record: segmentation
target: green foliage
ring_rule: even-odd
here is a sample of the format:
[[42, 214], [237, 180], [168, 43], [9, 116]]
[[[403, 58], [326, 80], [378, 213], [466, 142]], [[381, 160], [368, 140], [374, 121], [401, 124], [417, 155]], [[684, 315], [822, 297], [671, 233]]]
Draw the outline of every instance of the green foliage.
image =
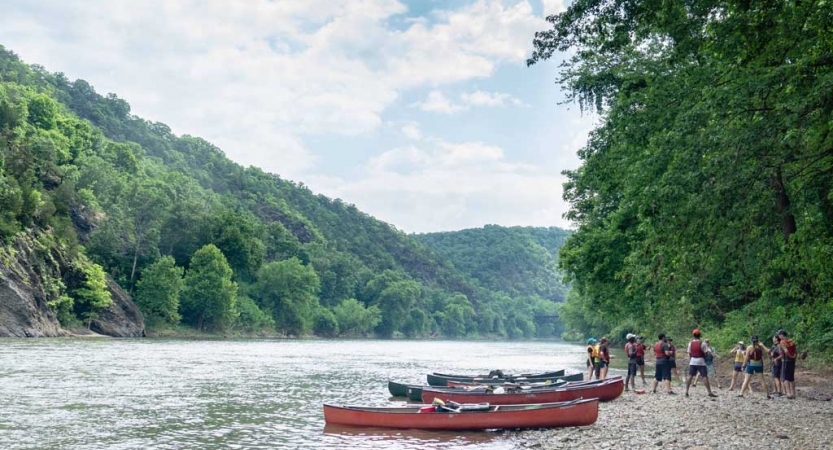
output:
[[561, 281], [562, 276], [557, 269], [557, 258], [559, 250], [569, 235], [569, 231], [557, 228], [505, 227], [494, 225], [488, 225], [483, 228], [417, 235], [418, 239], [437, 251], [439, 255], [449, 259], [455, 267], [491, 291], [500, 291], [512, 296], [534, 295], [560, 302], [564, 300], [567, 288]]
[[73, 328], [81, 325], [73, 311], [74, 306], [74, 302], [73, 298], [67, 295], [61, 295], [52, 300], [47, 303], [56, 316], [61, 325], [67, 328]]
[[271, 314], [260, 309], [254, 300], [247, 296], [238, 296], [236, 306], [239, 313], [234, 329], [257, 333], [274, 331], [275, 322]]
[[181, 298], [181, 308], [183, 320], [201, 330], [207, 329], [219, 331], [226, 331], [232, 326], [237, 317], [236, 301], [238, 285], [232, 281], [232, 271], [221, 251], [215, 245], [209, 244], [196, 251], [191, 259], [189, 267], [185, 274], [184, 281], [184, 288]]
[[273, 312], [276, 324], [278, 328], [292, 335], [302, 335], [310, 331], [312, 326], [313, 314], [319, 306], [316, 294], [320, 288], [320, 282], [316, 273], [312, 267], [304, 264], [297, 258], [291, 258], [287, 260], [273, 262], [263, 266], [257, 274], [256, 292], [260, 304]]
[[336, 337], [339, 333], [339, 325], [333, 312], [326, 308], [321, 307], [316, 310], [314, 317], [314, 321], [313, 330], [316, 335], [326, 337]]
[[579, 155], [583, 162], [579, 169], [566, 172], [564, 198], [572, 204], [568, 216], [579, 226], [561, 251], [559, 263], [574, 289], [561, 313], [571, 328], [598, 336], [626, 323], [651, 332], [689, 330], [695, 326], [716, 330], [721, 342], [731, 343], [752, 333], [771, 334], [774, 327], [787, 326], [800, 341], [829, 360], [833, 355], [828, 336], [833, 317], [829, 306], [833, 248], [833, 145], [831, 96], [833, 21], [829, 8], [817, 2], [653, 1], [577, 0], [563, 13], [549, 18], [553, 29], [536, 34], [531, 64], [568, 49], [573, 56], [561, 68], [560, 80], [570, 99], [599, 112], [603, 120]]
[[81, 261], [80, 270], [83, 281], [81, 287], [70, 290], [70, 296], [75, 300], [73, 305], [77, 314], [85, 320], [88, 327], [93, 319], [96, 319], [101, 311], [109, 307], [112, 303], [112, 298], [107, 286], [105, 273], [103, 269], [100, 265], [90, 262]]
[[372, 332], [382, 319], [382, 312], [377, 306], [373, 305], [367, 307], [359, 301], [352, 298], [344, 300], [333, 308], [333, 312], [339, 328], [340, 334], [346, 336], [363, 336]]
[[176, 266], [175, 260], [170, 256], [163, 256], [141, 272], [141, 277], [137, 284], [135, 300], [145, 316], [153, 316], [171, 324], [177, 324], [181, 319], [179, 312], [179, 299], [183, 284], [183, 278], [184, 269]]

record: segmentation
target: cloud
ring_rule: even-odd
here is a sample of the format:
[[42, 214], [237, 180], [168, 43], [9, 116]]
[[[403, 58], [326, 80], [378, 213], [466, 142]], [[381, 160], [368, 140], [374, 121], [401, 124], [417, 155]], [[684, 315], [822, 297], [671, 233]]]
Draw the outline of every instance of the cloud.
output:
[[565, 0], [541, 0], [543, 7], [543, 13], [544, 17], [546, 17], [564, 12], [567, 8], [565, 4]]
[[439, 91], [431, 91], [424, 101], [415, 103], [414, 105], [423, 111], [450, 114], [465, 110], [466, 106], [454, 104]]
[[430, 92], [424, 101], [411, 104], [423, 111], [450, 114], [468, 110], [473, 106], [492, 107], [513, 105], [514, 106], [520, 106], [525, 103], [510, 94], [496, 92], [490, 93], [478, 90], [471, 92], [465, 92], [460, 95], [460, 102], [456, 103], [452, 101], [439, 91], [434, 90]]
[[478, 90], [473, 92], [461, 94], [461, 99], [465, 104], [475, 106], [502, 106], [511, 105], [518, 106], [523, 105], [523, 102], [509, 94], [496, 92], [490, 93]]
[[419, 140], [423, 137], [419, 127], [416, 123], [407, 123], [400, 128], [401, 132], [410, 140]]
[[[29, 61], [88, 80], [101, 92], [115, 92], [130, 102], [136, 114], [169, 124], [175, 132], [199, 135], [219, 145], [237, 162], [262, 166], [262, 161], [274, 161], [264, 168], [292, 177], [310, 173], [317, 159], [306, 146], [307, 136], [324, 134], [365, 135], [379, 128], [385, 110], [398, 100], [403, 91], [424, 86], [437, 86], [490, 76], [500, 63], [522, 63], [529, 51], [531, 33], [546, 26], [527, 1], [505, 6], [500, 0], [481, 0], [452, 11], [438, 10], [397, 27], [391, 22], [408, 12], [407, 5], [395, 0], [333, 1], [329, 0], [229, 2], [225, 0], [163, 0], [99, 2], [92, 8], [86, 0], [8, 0], [0, 17], [0, 41]], [[443, 108], [442, 101], [428, 107]]]
[[427, 139], [419, 145], [410, 145], [389, 150], [367, 161], [364, 175], [356, 181], [324, 180], [315, 186], [336, 197], [348, 199], [362, 209], [409, 232], [422, 232], [477, 227], [490, 223], [508, 225], [569, 226], [561, 216], [568, 206], [561, 200], [563, 176], [530, 165], [509, 162], [501, 148], [480, 142], [452, 143], [434, 139]]

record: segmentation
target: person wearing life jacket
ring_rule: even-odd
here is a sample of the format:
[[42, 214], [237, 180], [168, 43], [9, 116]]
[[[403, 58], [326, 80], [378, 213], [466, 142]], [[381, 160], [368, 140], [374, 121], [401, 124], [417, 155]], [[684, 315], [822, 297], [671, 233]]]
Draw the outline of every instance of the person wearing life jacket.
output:
[[597, 345], [597, 354], [596, 359], [597, 363], [596, 370], [596, 377], [598, 380], [602, 380], [606, 378], [608, 372], [609, 364], [611, 357], [609, 350], [609, 340], [603, 336]]
[[685, 397], [689, 397], [689, 390], [692, 382], [695, 375], [699, 374], [703, 380], [709, 397], [718, 397], [712, 391], [709, 381], [707, 367], [705, 359], [707, 351], [706, 345], [701, 340], [701, 334], [699, 329], [693, 329], [692, 334], [693, 338], [689, 343], [687, 347], [687, 352], [690, 356], [689, 371], [686, 381], [686, 388]]
[[788, 399], [795, 399], [795, 367], [797, 355], [797, 349], [795, 343], [788, 338], [788, 333], [783, 329], [778, 332], [780, 340], [780, 349], [782, 356], [782, 364], [781, 381]]
[[[706, 354], [705, 358], [707, 369], [708, 374], [711, 380], [714, 380], [717, 384], [718, 389], [722, 389], [719, 376], [717, 375], [716, 368], [716, 363], [717, 355], [716, 351], [714, 347], [710, 345], [709, 339], [703, 339], [703, 343], [705, 344], [706, 348]], [[698, 374], [692, 383], [692, 387], [696, 387], [697, 383], [700, 379], [699, 372]]]
[[672, 382], [675, 376], [677, 380], [682, 386], [682, 381], [680, 377], [677, 369], [676, 358], [676, 348], [673, 343], [673, 338], [669, 337], [667, 338], [670, 352], [669, 359], [669, 364], [671, 375]]
[[635, 382], [637, 371], [636, 335], [628, 333], [626, 337], [627, 341], [624, 348], [626, 357], [628, 358], [628, 369], [625, 384], [625, 390], [628, 391], [629, 382], [632, 389], [635, 390]]
[[655, 394], [659, 383], [662, 382], [665, 384], [667, 394], [672, 395], [676, 394], [671, 390], [670, 375], [670, 367], [668, 363], [669, 352], [670, 353], [666, 337], [664, 333], [660, 333], [658, 336], [658, 341], [655, 343], [653, 348], [656, 359], [655, 368], [655, 377], [653, 384], [652, 392]]
[[645, 367], [645, 353], [648, 349], [648, 346], [644, 344], [643, 337], [641, 336], [636, 336], [636, 348], [637, 364], [642, 381], [644, 387], [648, 385], [645, 379], [644, 369]]
[[782, 357], [780, 349], [780, 337], [776, 334], [772, 336], [772, 347], [770, 348], [771, 370], [771, 374], [774, 386], [774, 396], [781, 397], [784, 393], [781, 381]]
[[746, 349], [744, 364], [745, 371], [744, 380], [738, 397], [743, 397], [746, 390], [747, 389], [754, 374], [758, 374], [760, 382], [767, 399], [771, 399], [765, 379], [763, 375], [763, 359], [764, 355], [768, 354], [768, 349], [760, 343], [757, 336], [751, 336], [752, 344]]
[[596, 339], [592, 337], [588, 339], [586, 353], [587, 351], [587, 369], [588, 367], [587, 379], [588, 381], [592, 380], [595, 371], [596, 343]]
[[733, 371], [732, 380], [730, 384], [729, 391], [733, 391], [739, 374], [743, 371], [743, 363], [744, 363], [746, 347], [744, 341], [738, 341], [734, 348], [730, 352], [734, 357], [734, 364]]

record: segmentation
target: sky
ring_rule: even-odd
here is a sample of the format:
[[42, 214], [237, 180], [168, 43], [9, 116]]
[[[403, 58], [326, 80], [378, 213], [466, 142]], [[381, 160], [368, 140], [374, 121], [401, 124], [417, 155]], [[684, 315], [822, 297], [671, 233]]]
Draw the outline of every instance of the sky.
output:
[[563, 215], [569, 206], [562, 200], [563, 171], [579, 167], [577, 154], [598, 119], [572, 104], [563, 104], [564, 94], [556, 82], [559, 58], [527, 68], [525, 62], [531, 53], [533, 33], [549, 28], [544, 16], [564, 11], [564, 0], [141, 0], [5, 0], [0, 20], [0, 43], [28, 62], [90, 82], [100, 94], [113, 93], [130, 102], [133, 115], [168, 124], [175, 133], [200, 136], [219, 146], [234, 162], [256, 166], [346, 202], [407, 232], [449, 231], [491, 224], [570, 227]]

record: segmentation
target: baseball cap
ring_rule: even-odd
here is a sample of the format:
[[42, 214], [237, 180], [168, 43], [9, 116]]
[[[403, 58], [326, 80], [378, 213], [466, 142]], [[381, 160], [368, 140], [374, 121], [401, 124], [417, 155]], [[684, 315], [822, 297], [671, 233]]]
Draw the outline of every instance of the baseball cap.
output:
[[630, 340], [629, 339], [637, 337], [634, 334], [630, 333], [629, 332], [626, 336], [626, 339]]
[[692, 335], [696, 335], [701, 334], [700, 330], [699, 329], [695, 329], [692, 331]]
[[741, 345], [745, 345], [744, 341], [738, 341], [737, 343]]
[[596, 339], [591, 337], [591, 338], [588, 339], [587, 343], [590, 344], [595, 343], [596, 341]]

